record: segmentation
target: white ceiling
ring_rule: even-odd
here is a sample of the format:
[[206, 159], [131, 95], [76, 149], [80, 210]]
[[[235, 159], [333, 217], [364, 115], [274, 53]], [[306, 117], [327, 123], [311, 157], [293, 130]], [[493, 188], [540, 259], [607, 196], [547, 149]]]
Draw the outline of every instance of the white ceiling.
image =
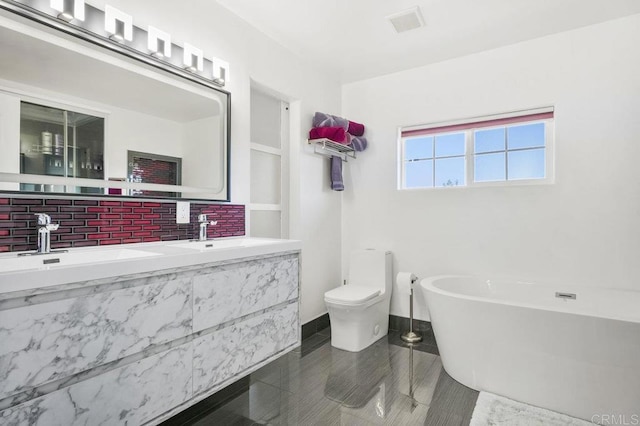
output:
[[[351, 82], [441, 61], [629, 15], [640, 13], [640, 0], [392, 0], [216, 0], [223, 6], [298, 55], [330, 73], [343, 82]], [[385, 17], [419, 4], [426, 23], [425, 27], [397, 35]]]

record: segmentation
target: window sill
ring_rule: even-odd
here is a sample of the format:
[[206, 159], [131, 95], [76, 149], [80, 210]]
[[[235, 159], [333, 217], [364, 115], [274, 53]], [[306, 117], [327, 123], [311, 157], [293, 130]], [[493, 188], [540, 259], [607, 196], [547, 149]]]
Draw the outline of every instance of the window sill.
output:
[[550, 178], [545, 179], [526, 179], [506, 181], [500, 181], [478, 182], [468, 185], [448, 186], [426, 187], [404, 188], [397, 188], [398, 191], [407, 191], [412, 192], [416, 191], [445, 190], [458, 190], [463, 189], [486, 188], [509, 187], [534, 186], [546, 186], [555, 184], [555, 180]]

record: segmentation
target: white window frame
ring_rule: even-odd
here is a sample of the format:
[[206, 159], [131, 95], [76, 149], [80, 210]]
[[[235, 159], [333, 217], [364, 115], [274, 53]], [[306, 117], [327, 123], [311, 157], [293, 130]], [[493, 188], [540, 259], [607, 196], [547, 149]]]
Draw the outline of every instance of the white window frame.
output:
[[[469, 167], [468, 165], [469, 161], [468, 156], [469, 149], [468, 142], [468, 136], [466, 132], [458, 131], [452, 131], [428, 135], [434, 138], [432, 149], [432, 157], [419, 160], [412, 160], [415, 161], [433, 161], [433, 181], [435, 186], [435, 170], [436, 172], [435, 161], [439, 159], [458, 158], [463, 158], [465, 161], [465, 181], [463, 185], [453, 186], [448, 187], [463, 187], [467, 186], [468, 180], [467, 171]], [[435, 152], [436, 146], [434, 137], [455, 134], [459, 134], [461, 133], [465, 133], [465, 153], [458, 155], [436, 156]], [[408, 162], [404, 160], [405, 154], [405, 145], [404, 141], [413, 137], [409, 137], [405, 138], [401, 138], [400, 145], [400, 185], [399, 189], [405, 190], [422, 189], [432, 189], [437, 187], [436, 186], [409, 188], [405, 188], [406, 182], [405, 164]], [[441, 188], [443, 186], [439, 186], [436, 188]]]
[[[555, 183], [555, 145], [554, 141], [555, 129], [555, 117], [508, 124], [501, 124], [493, 126], [485, 126], [460, 130], [446, 130], [429, 135], [434, 137], [434, 156], [435, 154], [435, 136], [465, 133], [465, 167], [464, 184], [455, 186], [436, 186], [434, 177], [434, 186], [406, 188], [405, 159], [405, 141], [420, 136], [411, 136], [403, 137], [402, 132], [408, 130], [417, 130], [444, 127], [524, 116], [554, 111], [554, 107], [547, 107], [529, 110], [444, 122], [433, 123], [424, 125], [400, 127], [398, 131], [398, 190], [405, 191], [482, 187], [501, 186], [536, 185], [546, 185]], [[476, 154], [474, 150], [475, 143], [474, 138], [476, 130], [487, 130], [512, 127], [538, 123], [545, 123], [545, 178], [508, 180], [508, 153], [515, 151], [533, 150], [538, 148], [529, 148], [509, 150], [506, 143], [504, 149], [495, 152], [505, 152], [505, 180], [476, 182], [474, 178], [475, 172], [475, 160]], [[435, 173], [435, 156], [430, 160], [434, 162], [434, 175]]]

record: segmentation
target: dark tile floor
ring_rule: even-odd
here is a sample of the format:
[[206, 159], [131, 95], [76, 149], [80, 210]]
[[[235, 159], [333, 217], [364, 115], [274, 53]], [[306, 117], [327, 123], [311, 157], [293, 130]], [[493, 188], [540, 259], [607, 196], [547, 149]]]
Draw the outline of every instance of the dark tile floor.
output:
[[251, 374], [249, 389], [224, 405], [185, 424], [201, 426], [208, 425], [396, 425], [465, 425], [469, 423], [478, 393], [455, 382], [443, 369], [431, 331], [423, 331], [425, 342], [410, 347], [401, 341], [399, 332], [390, 330], [389, 335], [360, 353], [352, 353], [333, 348], [330, 344], [330, 329], [326, 328], [305, 339], [301, 347]]

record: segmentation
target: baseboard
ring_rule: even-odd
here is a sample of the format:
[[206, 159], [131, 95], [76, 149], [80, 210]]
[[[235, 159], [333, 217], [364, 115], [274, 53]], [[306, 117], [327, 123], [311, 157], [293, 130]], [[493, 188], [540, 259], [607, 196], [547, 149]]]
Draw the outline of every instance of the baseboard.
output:
[[[330, 319], [328, 313], [323, 315], [302, 325], [302, 341], [308, 338], [319, 331], [324, 329], [330, 326]], [[393, 315], [389, 315], [389, 330], [405, 332], [409, 330], [409, 318]], [[431, 330], [431, 323], [428, 321], [414, 319], [413, 328], [416, 331], [423, 332]]]
[[[409, 330], [409, 318], [402, 317], [393, 315], [389, 315], [389, 330], [404, 332]], [[431, 330], [431, 322], [427, 321], [415, 319], [413, 321], [413, 330], [419, 332], [425, 332]]]
[[222, 389], [192, 406], [161, 423], [161, 426], [181, 426], [187, 424], [193, 424], [195, 420], [215, 410], [249, 389], [250, 385], [250, 376], [247, 376]]
[[330, 326], [329, 314], [327, 313], [315, 319], [310, 321], [307, 323], [302, 325], [302, 340], [304, 340], [321, 330], [325, 329], [325, 328]]

